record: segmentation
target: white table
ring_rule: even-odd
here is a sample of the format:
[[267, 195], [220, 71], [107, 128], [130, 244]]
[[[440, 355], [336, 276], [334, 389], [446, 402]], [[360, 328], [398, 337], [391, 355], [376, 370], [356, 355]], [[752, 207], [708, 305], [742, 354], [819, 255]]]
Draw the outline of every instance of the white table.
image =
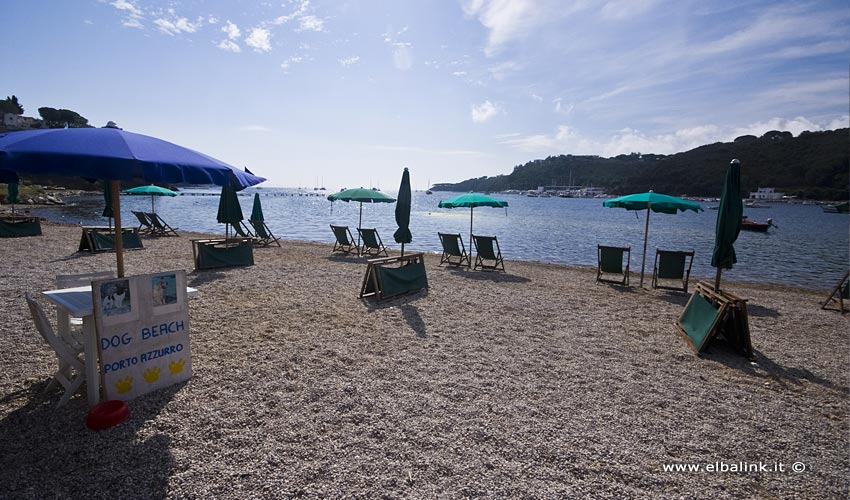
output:
[[[42, 292], [45, 297], [56, 305], [58, 333], [64, 338], [68, 338], [70, 330], [70, 317], [79, 317], [83, 319], [84, 350], [86, 377], [87, 394], [90, 407], [96, 404], [100, 401], [100, 382], [98, 356], [97, 335], [94, 316], [91, 285], [78, 287], [52, 290]], [[187, 286], [187, 297], [194, 297], [199, 295], [198, 290]]]

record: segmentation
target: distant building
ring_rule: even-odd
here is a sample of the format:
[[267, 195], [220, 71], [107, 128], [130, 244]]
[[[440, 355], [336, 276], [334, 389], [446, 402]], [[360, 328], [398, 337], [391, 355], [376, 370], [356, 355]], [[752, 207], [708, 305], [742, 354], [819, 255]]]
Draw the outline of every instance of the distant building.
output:
[[774, 188], [762, 188], [760, 186], [756, 192], [750, 192], [749, 198], [757, 200], [780, 200], [784, 196], [784, 192], [776, 192]]
[[40, 128], [41, 119], [19, 115], [12, 113], [3, 113], [2, 127], [8, 129], [19, 129]]

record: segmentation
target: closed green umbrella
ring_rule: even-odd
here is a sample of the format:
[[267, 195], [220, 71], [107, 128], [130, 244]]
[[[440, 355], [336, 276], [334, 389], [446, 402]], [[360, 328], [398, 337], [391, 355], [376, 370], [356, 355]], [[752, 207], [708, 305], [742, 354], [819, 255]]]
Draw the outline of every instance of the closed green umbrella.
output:
[[[327, 196], [331, 202], [338, 201], [342, 201], [346, 202], [353, 201], [360, 203], [358, 228], [362, 227], [362, 205], [364, 202], [369, 203], [391, 203], [397, 200], [377, 190], [362, 188], [363, 187], [344, 190]], [[358, 246], [360, 242], [360, 236], [358, 230]]]
[[226, 238], [228, 238], [228, 225], [234, 225], [240, 223], [244, 218], [237, 196], [236, 191], [232, 185], [224, 185], [222, 189], [217, 216], [217, 222], [226, 224]]
[[104, 188], [103, 192], [105, 204], [102, 214], [103, 217], [112, 218], [114, 217], [113, 206], [110, 186], [108, 181], [104, 181]]
[[411, 201], [411, 189], [408, 169], [404, 168], [398, 195], [395, 212], [395, 218], [398, 225], [398, 229], [393, 235], [396, 242], [401, 244], [401, 255], [404, 256], [404, 244], [412, 242], [412, 235], [409, 228], [410, 221]]
[[15, 211], [14, 204], [19, 202], [18, 195], [19, 197], [19, 184], [15, 182], [11, 182], [7, 184], [8, 190], [8, 201], [12, 206], [12, 212], [14, 215]]
[[715, 284], [715, 290], [719, 291], [722, 268], [731, 269], [737, 260], [733, 244], [737, 239], [740, 231], [743, 211], [743, 204], [740, 189], [740, 161], [734, 158], [728, 167], [723, 186], [717, 215], [715, 244], [712, 255], [711, 265], [717, 268]]
[[[471, 192], [443, 201], [439, 202], [438, 207], [443, 208], [470, 208], [470, 229], [469, 244], [472, 245], [473, 221], [473, 208], [482, 206], [499, 208], [504, 207], [508, 207], [508, 202], [494, 198], [484, 194]], [[471, 268], [471, 261], [469, 265]]]
[[650, 211], [671, 214], [675, 214], [679, 211], [691, 210], [695, 212], [704, 210], [699, 204], [679, 198], [650, 191], [645, 193], [639, 193], [620, 197], [608, 200], [602, 203], [604, 207], [623, 208], [630, 210], [647, 210], [643, 255], [640, 283], [641, 288], [643, 285], [649, 225]]
[[254, 196], [251, 216], [249, 220], [256, 221], [264, 221], [264, 215], [262, 209], [259, 193], [255, 193]]
[[160, 196], [177, 196], [178, 193], [169, 189], [154, 185], [146, 185], [122, 191], [123, 194], [136, 195], [147, 195], [151, 196], [151, 207], [152, 213], [155, 213], [155, 197]]

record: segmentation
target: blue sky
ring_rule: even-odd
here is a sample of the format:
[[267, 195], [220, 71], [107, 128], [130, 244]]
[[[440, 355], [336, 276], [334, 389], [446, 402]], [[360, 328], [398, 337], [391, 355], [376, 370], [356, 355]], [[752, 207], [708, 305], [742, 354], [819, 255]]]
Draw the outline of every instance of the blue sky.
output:
[[822, 130], [848, 127], [850, 39], [847, 1], [531, 0], [310, 1], [154, 0], [27, 1], [4, 2], [3, 13], [6, 44], [1, 94], [18, 96], [29, 117], [43, 106], [75, 110], [100, 127], [111, 119], [129, 131], [152, 135], [189, 147], [267, 177], [271, 186], [377, 187], [396, 190], [403, 166], [409, 166], [414, 189], [424, 189], [425, 184], [510, 173], [515, 165], [557, 154], [676, 153], [704, 144], [772, 130]]

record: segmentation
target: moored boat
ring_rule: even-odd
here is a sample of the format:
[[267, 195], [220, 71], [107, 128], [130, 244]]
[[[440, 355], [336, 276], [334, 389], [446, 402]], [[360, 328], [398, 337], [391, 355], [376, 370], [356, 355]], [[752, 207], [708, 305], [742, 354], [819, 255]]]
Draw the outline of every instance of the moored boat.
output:
[[746, 216], [742, 216], [741, 229], [744, 230], [759, 232], [766, 232], [768, 228], [774, 226], [771, 218], [768, 218], [766, 222], [762, 222], [752, 221], [748, 220]]
[[823, 212], [828, 213], [850, 213], [850, 202], [846, 202], [838, 204], [823, 205], [822, 208]]

